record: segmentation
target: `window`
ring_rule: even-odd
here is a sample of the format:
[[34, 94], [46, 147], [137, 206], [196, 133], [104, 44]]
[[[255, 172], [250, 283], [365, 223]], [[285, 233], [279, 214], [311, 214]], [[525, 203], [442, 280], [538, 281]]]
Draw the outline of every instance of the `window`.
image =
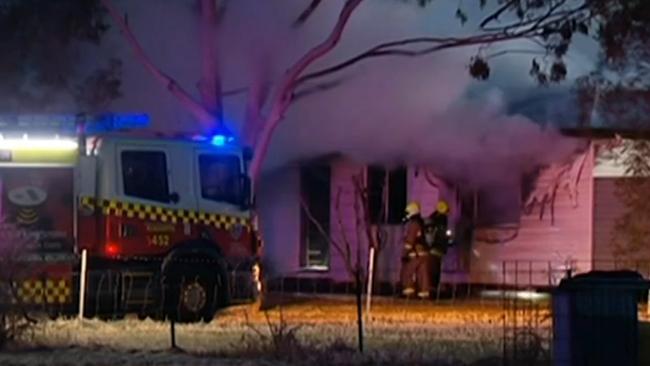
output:
[[200, 181], [201, 191], [201, 197], [212, 201], [223, 202], [234, 204], [239, 204], [240, 202], [242, 188], [240, 162], [239, 158], [235, 156], [217, 155], [199, 155], [199, 162]]
[[167, 166], [166, 157], [163, 152], [155, 151], [122, 151], [121, 156], [124, 194], [128, 196], [155, 201], [169, 203], [169, 192]]
[[329, 242], [318, 227], [319, 226], [328, 234], [330, 230], [330, 210], [331, 196], [330, 192], [331, 178], [331, 170], [329, 165], [320, 164], [301, 168], [301, 187], [302, 199], [309, 213], [309, 216], [303, 206], [301, 218], [302, 225], [302, 236], [301, 265], [306, 268], [327, 270], [329, 267]]
[[404, 210], [407, 204], [407, 168], [400, 168], [388, 171], [383, 167], [370, 166], [367, 170], [367, 178], [370, 222], [373, 224], [385, 223], [390, 224], [400, 224], [404, 215]]
[[478, 210], [476, 220], [476, 224], [480, 227], [485, 227], [498, 226], [519, 223], [521, 214], [522, 197], [521, 196], [522, 188], [520, 182], [512, 182], [510, 183], [504, 183], [500, 186], [496, 187], [487, 187], [477, 192], [477, 206]]

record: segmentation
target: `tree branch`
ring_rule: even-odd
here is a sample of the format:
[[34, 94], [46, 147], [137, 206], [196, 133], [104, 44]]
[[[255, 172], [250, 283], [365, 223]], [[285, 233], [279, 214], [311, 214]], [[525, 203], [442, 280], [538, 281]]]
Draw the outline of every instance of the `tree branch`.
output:
[[232, 89], [223, 91], [222, 94], [223, 97], [231, 97], [241, 95], [247, 93], [249, 89], [248, 87], [239, 87]]
[[268, 150], [269, 144], [273, 133], [282, 119], [291, 102], [293, 92], [298, 85], [297, 81], [301, 74], [314, 62], [328, 53], [337, 46], [340, 40], [347, 24], [354, 11], [361, 4], [363, 0], [347, 0], [340, 13], [337, 21], [327, 38], [322, 42], [310, 50], [304, 55], [290, 68], [286, 72], [278, 87], [277, 92], [271, 104], [271, 110], [265, 122], [259, 137], [257, 151], [251, 163], [250, 173], [253, 181], [257, 181], [261, 170], [262, 162]]
[[[310, 222], [314, 224], [314, 225], [322, 236], [331, 244], [341, 257], [344, 261], [346, 268], [351, 276], [355, 275], [354, 274], [354, 270], [351, 262], [351, 258], [349, 258], [349, 250], [346, 252], [338, 241], [334, 240], [331, 236], [318, 220], [314, 217], [304, 199], [301, 198], [301, 206], [303, 210]], [[341, 231], [343, 234], [343, 227]], [[347, 243], [347, 240], [343, 240]]]
[[346, 229], [343, 219], [341, 209], [341, 200], [342, 190], [340, 186], [337, 191], [335, 202], [335, 211], [337, 215], [337, 221], [342, 237], [345, 247], [346, 258], [349, 258], [351, 266], [351, 253], [350, 242], [347, 236]]
[[361, 265], [361, 248], [362, 244], [360, 232], [364, 231], [365, 232], [363, 222], [364, 224], [364, 218], [360, 215], [361, 211], [360, 204], [361, 199], [356, 193], [355, 181], [358, 177], [353, 175], [352, 179], [353, 183], [353, 207], [355, 215], [355, 219], [356, 249], [355, 274], [360, 276], [362, 272]]
[[201, 62], [202, 78], [199, 83], [199, 89], [202, 99], [203, 104], [216, 118], [218, 124], [223, 124], [223, 108], [221, 94], [221, 80], [218, 67], [216, 40], [217, 20], [218, 17], [215, 0], [200, 0], [201, 19], [200, 26], [201, 54]]
[[368, 203], [368, 198], [367, 189], [359, 176], [355, 176], [352, 178], [354, 187], [355, 194], [361, 203], [359, 209], [361, 216], [362, 221], [365, 228], [365, 232], [369, 247], [377, 248], [377, 238], [373, 235], [372, 230], [372, 226], [370, 218]]
[[499, 17], [513, 5], [519, 0], [510, 0], [505, 3], [498, 9], [494, 12], [485, 18], [480, 24], [480, 28], [483, 28], [488, 24], [493, 21], [497, 21]]
[[536, 17], [528, 18], [514, 23], [492, 27], [482, 26], [481, 29], [488, 32], [502, 32], [506, 33], [510, 31], [528, 26], [530, 26], [529, 29], [540, 27], [543, 24], [553, 24], [564, 18], [567, 18], [575, 15], [588, 9], [589, 5], [585, 1], [580, 5], [573, 8], [555, 12], [567, 2], [565, 0], [557, 3], [549, 5], [549, 10], [543, 14]]
[[[537, 35], [538, 31], [529, 31], [525, 33], [507, 34], [497, 33], [460, 38], [446, 38], [424, 37], [415, 38], [383, 43], [369, 49], [349, 59], [329, 67], [309, 73], [298, 79], [297, 84], [301, 84], [305, 82], [337, 72], [354, 65], [366, 59], [378, 57], [393, 56], [418, 57], [446, 49], [483, 44], [493, 44]], [[420, 49], [412, 49], [394, 48], [398, 46], [412, 46], [418, 44], [435, 44], [432, 46]]]
[[261, 111], [267, 100], [271, 87], [271, 83], [267, 81], [267, 78], [269, 73], [265, 65], [259, 65], [251, 87], [248, 90], [248, 95], [246, 107], [244, 124], [242, 128], [242, 135], [247, 146], [255, 146], [259, 131], [262, 127], [262, 118]]
[[307, 97], [314, 94], [336, 88], [341, 85], [345, 81], [341, 78], [331, 81], [327, 81], [313, 85], [311, 85], [295, 92], [293, 98], [294, 101]]
[[543, 56], [547, 55], [547, 53], [543, 51], [539, 50], [538, 51], [534, 50], [526, 50], [524, 49], [518, 50], [512, 49], [514, 50], [506, 50], [500, 51], [486, 55], [484, 59], [491, 59], [499, 57], [506, 55], [512, 55], [516, 54], [523, 55], [530, 55]]
[[[561, 19], [573, 16], [585, 10], [588, 6], [584, 3], [573, 9], [557, 12], [558, 6], [553, 6], [543, 15], [512, 25], [490, 28], [484, 28], [488, 33], [464, 37], [417, 37], [382, 43], [337, 64], [306, 74], [298, 79], [297, 84], [301, 84], [314, 79], [335, 73], [370, 58], [391, 56], [416, 57], [425, 55], [446, 49], [478, 45], [499, 43], [519, 39], [534, 39], [543, 35], [545, 25], [555, 23]], [[413, 49], [416, 45], [423, 47]], [[588, 20], [590, 15], [583, 20]], [[519, 29], [513, 33], [513, 29]]]
[[175, 96], [188, 111], [193, 114], [198, 121], [207, 126], [211, 126], [214, 122], [214, 117], [172, 78], [161, 71], [151, 60], [144, 51], [142, 47], [132, 32], [125, 19], [118, 11], [113, 4], [111, 0], [101, 0], [102, 4], [108, 11], [111, 17], [121, 30], [128, 43], [130, 44], [136, 56], [145, 67], [171, 94]]
[[315, 11], [322, 2], [322, 0], [312, 0], [308, 7], [303, 11], [293, 24], [294, 27], [298, 27], [304, 24]]

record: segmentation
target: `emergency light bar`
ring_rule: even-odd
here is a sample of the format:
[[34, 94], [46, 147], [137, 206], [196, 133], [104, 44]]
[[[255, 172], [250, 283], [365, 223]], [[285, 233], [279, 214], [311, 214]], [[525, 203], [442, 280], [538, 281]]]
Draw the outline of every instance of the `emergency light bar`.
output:
[[105, 114], [100, 116], [66, 115], [0, 115], [0, 131], [9, 133], [14, 132], [21, 132], [19, 133], [32, 132], [57, 134], [66, 135], [77, 135], [80, 123], [83, 127], [85, 134], [96, 134], [122, 130], [148, 127], [150, 122], [148, 114]]
[[0, 150], [4, 150], [17, 151], [21, 150], [26, 151], [26, 150], [33, 151], [37, 150], [42, 151], [67, 151], [76, 150], [78, 147], [78, 143], [71, 139], [62, 139], [57, 137], [50, 139], [43, 139], [39, 138], [35, 139], [31, 139], [26, 135], [19, 139], [13, 138], [6, 139], [0, 134]]
[[208, 138], [208, 137], [200, 135], [193, 136], [193, 141], [209, 141], [210, 144], [217, 147], [222, 147], [231, 144], [235, 142], [235, 138], [229, 130], [222, 126], [220, 126], [213, 132], [212, 136]]

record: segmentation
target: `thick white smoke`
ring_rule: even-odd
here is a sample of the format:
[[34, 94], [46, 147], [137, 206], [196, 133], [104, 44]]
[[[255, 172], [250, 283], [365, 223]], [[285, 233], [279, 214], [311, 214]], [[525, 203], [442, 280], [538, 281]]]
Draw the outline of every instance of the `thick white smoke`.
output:
[[[451, 178], [477, 184], [489, 184], [537, 165], [564, 158], [575, 146], [550, 128], [543, 128], [526, 117], [506, 114], [514, 93], [534, 93], [534, 86], [526, 72], [531, 58], [506, 58], [493, 64], [493, 78], [487, 82], [479, 83], [468, 76], [466, 65], [475, 48], [448, 51], [417, 59], [397, 58], [367, 61], [338, 75], [343, 83], [336, 88], [307, 96], [295, 102], [274, 138], [266, 164], [267, 172], [288, 162], [332, 152], [339, 152], [363, 161], [383, 163], [413, 163], [430, 165]], [[303, 0], [230, 0], [215, 42], [219, 45], [225, 90], [246, 86], [262, 67], [276, 77], [310, 47], [325, 37], [336, 17], [342, 1], [327, 1], [302, 29], [291, 29], [290, 24], [309, 1]], [[128, 12], [130, 25], [155, 63], [195, 94], [200, 64], [198, 42], [197, 6], [194, 0], [158, 0], [116, 1], [116, 5]], [[473, 21], [481, 16], [478, 8], [466, 9], [472, 21], [463, 28], [453, 16], [456, 2], [436, 2], [425, 10], [399, 0], [367, 1], [354, 16], [338, 49], [314, 67], [327, 65], [355, 54], [379, 42], [412, 36], [461, 34], [473, 31]], [[124, 97], [115, 103], [116, 110], [142, 110], [152, 114], [155, 128], [170, 131], [191, 131], [199, 128], [173, 97], [156, 82], [139, 63], [122, 37], [113, 29], [96, 58], [117, 55], [125, 62]], [[243, 117], [244, 95], [226, 99], [226, 116], [235, 129]], [[590, 65], [578, 54], [569, 63], [569, 71], [575, 77], [587, 70]], [[563, 125], [567, 121], [543, 121]]]

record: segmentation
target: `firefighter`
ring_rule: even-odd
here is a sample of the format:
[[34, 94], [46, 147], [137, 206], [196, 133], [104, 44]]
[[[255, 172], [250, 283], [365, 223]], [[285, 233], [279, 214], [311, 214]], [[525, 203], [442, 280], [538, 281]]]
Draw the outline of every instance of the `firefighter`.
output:
[[433, 287], [438, 287], [440, 280], [442, 261], [451, 242], [451, 232], [448, 226], [448, 218], [449, 206], [444, 200], [440, 200], [437, 205], [436, 209], [426, 221], [425, 234], [425, 238], [431, 257], [430, 261], [431, 277], [431, 283]]
[[408, 204], [405, 211], [406, 215], [405, 219], [406, 223], [402, 256], [401, 281], [403, 296], [409, 297], [415, 294], [417, 285], [417, 296], [421, 298], [428, 298], [430, 293], [430, 281], [429, 254], [426, 247], [423, 236], [423, 221], [420, 211], [420, 206], [416, 201]]

